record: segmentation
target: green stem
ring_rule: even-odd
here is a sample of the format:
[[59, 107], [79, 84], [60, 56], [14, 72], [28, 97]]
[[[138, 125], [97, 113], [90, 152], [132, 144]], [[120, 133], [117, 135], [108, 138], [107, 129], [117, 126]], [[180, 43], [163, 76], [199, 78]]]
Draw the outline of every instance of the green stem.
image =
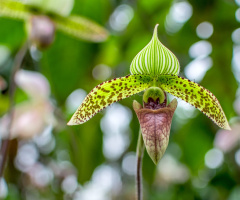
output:
[[28, 49], [28, 42], [25, 42], [24, 44], [17, 53], [14, 60], [13, 67], [10, 77], [9, 86], [9, 113], [8, 111], [9, 118], [8, 131], [7, 138], [2, 140], [2, 145], [0, 151], [0, 179], [3, 175], [4, 169], [6, 162], [8, 151], [10, 145], [11, 139], [11, 128], [13, 120], [14, 114], [14, 107], [15, 101], [14, 101], [16, 86], [14, 79], [17, 72], [21, 67], [24, 56], [25, 56]]
[[136, 176], [137, 192], [137, 200], [142, 200], [142, 159], [144, 151], [145, 146], [144, 145], [143, 139], [142, 136], [141, 129], [140, 127], [138, 140], [137, 147], [137, 153], [136, 151], [137, 157], [137, 169]]

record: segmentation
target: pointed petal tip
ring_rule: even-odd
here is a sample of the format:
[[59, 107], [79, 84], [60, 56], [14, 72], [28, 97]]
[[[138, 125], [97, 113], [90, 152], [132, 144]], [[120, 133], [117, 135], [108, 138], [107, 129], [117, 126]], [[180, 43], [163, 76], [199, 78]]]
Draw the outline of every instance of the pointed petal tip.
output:
[[152, 160], [155, 165], [159, 164], [158, 163], [158, 161], [153, 159]]
[[228, 130], [232, 130], [229, 124], [227, 123], [223, 128], [223, 129]]
[[70, 119], [70, 120], [67, 124], [68, 126], [77, 125], [79, 124], [77, 123], [72, 119]]
[[66, 124], [69, 126], [75, 125], [70, 121]]
[[176, 109], [178, 104], [178, 102], [176, 98], [174, 98], [168, 105], [168, 107]]
[[150, 157], [155, 165], [159, 165], [158, 164], [160, 161], [163, 155], [158, 155], [160, 154], [156, 155], [156, 153], [153, 154], [149, 154]]
[[110, 34], [106, 29], [103, 29], [101, 33], [98, 34], [98, 35], [93, 41], [95, 40], [95, 42], [100, 42], [98, 43], [103, 42], [105, 41], [109, 38]]
[[147, 149], [147, 152], [151, 159], [155, 165], [159, 165], [158, 164], [162, 158], [164, 156], [162, 155], [158, 156], [160, 155], [156, 155], [156, 153], [153, 153], [148, 150], [150, 149]]
[[133, 102], [133, 107], [135, 111], [141, 109], [142, 107], [142, 105], [138, 102], [135, 100]]
[[156, 24], [154, 30], [154, 32], [153, 37], [154, 37], [158, 38], [157, 33], [157, 31], [159, 24]]

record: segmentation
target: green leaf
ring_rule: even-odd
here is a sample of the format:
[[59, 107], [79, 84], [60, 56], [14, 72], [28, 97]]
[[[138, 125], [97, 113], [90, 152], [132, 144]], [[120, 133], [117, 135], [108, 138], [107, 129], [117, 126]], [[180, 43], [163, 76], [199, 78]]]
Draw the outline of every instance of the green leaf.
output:
[[180, 68], [178, 60], [175, 55], [160, 42], [157, 36], [157, 29], [158, 25], [156, 25], [154, 31], [154, 33], [152, 39], [148, 44], [148, 45], [143, 48], [135, 57], [132, 62], [130, 68], [131, 73], [134, 74], [141, 74], [145, 75], [158, 76], [164, 74], [172, 74], [177, 75], [179, 72]]
[[4, 0], [0, 0], [0, 17], [7, 17], [22, 20], [27, 20], [31, 14], [31, 12], [29, 10], [28, 6], [27, 6], [22, 3], [18, 1], [12, 1]]
[[81, 124], [87, 121], [91, 118], [97, 113], [105, 108], [111, 104], [125, 98], [138, 93], [144, 90], [150, 86], [153, 80], [149, 76], [135, 75], [131, 75], [122, 77], [110, 80], [103, 83], [97, 86], [87, 95], [82, 104], [81, 104], [68, 123], [68, 125], [74, 125]]
[[101, 42], [107, 39], [108, 35], [108, 33], [106, 29], [94, 22], [88, 19], [78, 16], [71, 16], [67, 17], [55, 16], [53, 19], [56, 25], [57, 29], [63, 32], [75, 37], [79, 39], [87, 40], [88, 41]]
[[158, 78], [157, 82], [159, 82], [159, 87], [160, 87], [167, 92], [185, 101], [194, 106], [201, 111], [220, 127], [226, 129], [231, 130], [224, 112], [219, 102], [215, 96], [209, 91], [200, 85], [189, 80], [175, 75], [163, 75]]

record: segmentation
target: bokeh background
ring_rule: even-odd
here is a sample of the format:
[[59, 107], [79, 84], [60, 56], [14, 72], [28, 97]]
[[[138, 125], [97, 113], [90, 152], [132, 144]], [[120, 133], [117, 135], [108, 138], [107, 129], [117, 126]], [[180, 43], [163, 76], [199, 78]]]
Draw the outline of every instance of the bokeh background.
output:
[[[160, 163], [156, 167], [145, 151], [143, 162], [143, 187], [144, 199], [153, 200], [197, 199], [206, 200], [240, 200], [240, 87], [240, 0], [234, 0], [160, 0], [75, 0], [71, 13], [87, 17], [106, 28], [110, 34], [107, 40], [101, 43], [93, 43], [79, 40], [57, 31], [55, 41], [48, 49], [40, 51], [33, 47], [30, 48], [23, 61], [22, 68], [16, 75], [17, 90], [15, 95], [17, 119], [13, 125], [15, 136], [11, 142], [8, 160], [3, 177], [0, 181], [0, 198], [11, 200], [15, 199], [40, 200], [50, 199], [97, 200], [131, 200], [135, 198], [135, 181], [136, 161], [135, 152], [139, 128], [137, 118], [132, 108], [133, 99], [141, 102], [142, 94], [135, 95], [112, 105], [83, 125], [68, 127], [66, 124], [83, 99], [92, 88], [104, 81], [129, 74], [129, 67], [133, 58], [151, 39], [154, 26], [159, 23], [158, 33], [159, 38], [179, 59], [181, 67], [180, 75], [200, 84], [215, 94], [221, 104], [232, 127], [232, 131], [220, 130], [215, 124], [199, 111], [180, 100], [173, 119], [169, 145]], [[9, 107], [9, 80], [14, 58], [27, 37], [24, 22], [6, 18], [0, 18], [0, 119], [3, 124]]]

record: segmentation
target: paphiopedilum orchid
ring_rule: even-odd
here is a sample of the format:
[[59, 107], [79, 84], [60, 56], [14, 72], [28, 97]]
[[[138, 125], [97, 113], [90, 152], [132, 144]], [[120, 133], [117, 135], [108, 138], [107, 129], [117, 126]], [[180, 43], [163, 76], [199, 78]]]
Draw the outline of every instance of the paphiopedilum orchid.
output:
[[220, 127], [226, 129], [230, 129], [228, 122], [223, 110], [216, 97], [209, 91], [200, 85], [185, 78], [179, 77], [178, 75], [180, 68], [179, 62], [175, 55], [160, 42], [157, 35], [157, 29], [158, 25], [156, 25], [152, 39], [136, 56], [131, 63], [130, 70], [131, 74], [124, 77], [116, 78], [102, 83], [97, 86], [88, 94], [72, 117], [68, 124], [69, 125], [74, 125], [81, 124], [89, 120], [97, 113], [113, 103], [140, 92], [145, 91], [143, 96], [144, 108], [136, 102], [134, 102], [134, 110], [136, 111], [140, 124], [145, 145], [148, 153], [154, 162], [157, 163], [165, 151], [168, 144], [169, 133], [173, 114], [177, 106], [177, 101], [175, 98], [167, 107], [166, 102], [166, 93], [169, 93], [181, 99], [194, 106], [201, 111]]

